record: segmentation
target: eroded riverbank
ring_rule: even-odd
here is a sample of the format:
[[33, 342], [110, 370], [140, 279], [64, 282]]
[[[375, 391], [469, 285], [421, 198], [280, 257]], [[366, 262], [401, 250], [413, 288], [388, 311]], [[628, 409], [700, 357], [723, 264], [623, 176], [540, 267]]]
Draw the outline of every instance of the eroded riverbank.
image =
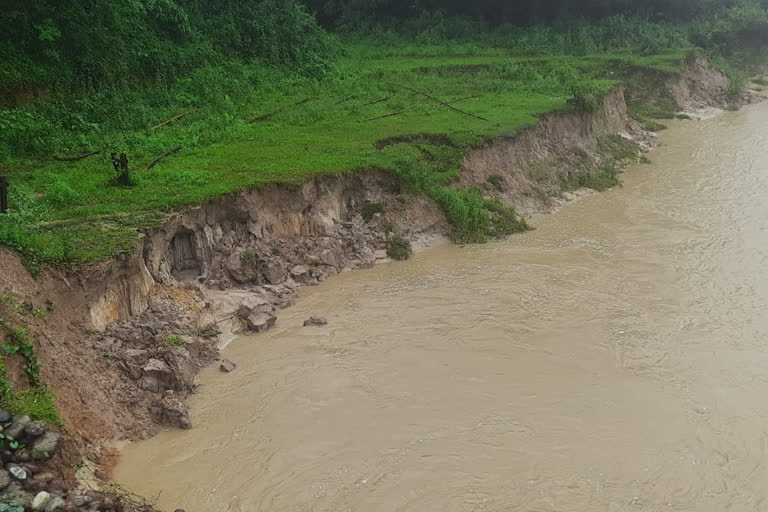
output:
[[[148, 496], [160, 495], [160, 504], [196, 511], [307, 510], [622, 510], [634, 506], [646, 510], [759, 510], [767, 496], [765, 454], [768, 376], [766, 239], [768, 207], [762, 198], [768, 188], [765, 124], [768, 106], [763, 104], [706, 121], [674, 123], [662, 137], [664, 146], [652, 154], [653, 164], [633, 167], [624, 175], [625, 187], [585, 198], [555, 215], [537, 219], [537, 230], [500, 243], [463, 247], [446, 246], [417, 255], [413, 261], [343, 274], [317, 288], [304, 289], [296, 307], [285, 311], [273, 332], [236, 341], [222, 354], [240, 365], [227, 376], [211, 368], [201, 374], [201, 390], [189, 400], [195, 430], [165, 433], [126, 448], [115, 475], [119, 481]], [[302, 328], [302, 320], [311, 314], [323, 314], [331, 320], [327, 328]]]

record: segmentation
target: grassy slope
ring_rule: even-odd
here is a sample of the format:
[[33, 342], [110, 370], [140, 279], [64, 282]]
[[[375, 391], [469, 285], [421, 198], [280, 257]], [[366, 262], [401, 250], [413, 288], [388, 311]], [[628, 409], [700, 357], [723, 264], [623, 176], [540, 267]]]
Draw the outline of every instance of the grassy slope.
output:
[[[60, 135], [62, 147], [72, 150], [101, 149], [102, 154], [80, 162], [64, 163], [45, 158], [17, 158], [10, 162], [15, 212], [0, 219], [0, 240], [33, 254], [40, 262], [79, 263], [101, 259], [132, 248], [137, 230], [162, 223], [164, 214], [250, 186], [272, 182], [297, 182], [318, 174], [339, 173], [374, 167], [394, 168], [423, 158], [411, 145], [399, 144], [378, 151], [374, 142], [391, 136], [426, 132], [450, 135], [457, 148], [430, 148], [443, 154], [442, 165], [428, 171], [440, 173], [442, 182], [450, 182], [462, 151], [489, 136], [512, 132], [537, 121], [539, 115], [566, 107], [566, 99], [576, 90], [605, 91], [620, 80], [621, 70], [645, 67], [666, 73], [674, 72], [683, 55], [675, 54], [643, 58], [614, 55], [583, 57], [558, 56], [530, 58], [508, 57], [491, 50], [484, 55], [441, 57], [344, 58], [335, 77], [319, 83], [299, 82], [286, 79], [270, 87], [251, 86], [243, 72], [226, 81], [227, 69], [214, 70], [220, 75], [207, 90], [193, 78], [174, 87], [175, 99], [152, 102], [152, 91], [123, 100], [147, 102], [144, 116], [125, 119], [125, 129], [103, 126], [97, 130]], [[108, 185], [113, 175], [107, 153], [127, 147], [137, 186], [127, 189]], [[415, 93], [390, 87], [390, 83], [406, 85], [449, 101], [467, 98], [454, 106], [489, 120], [483, 121], [450, 110]], [[175, 124], [152, 131], [148, 128], [194, 106], [200, 110]], [[185, 149], [148, 171], [141, 171], [154, 157], [179, 144]], [[289, 105], [269, 120], [248, 124], [242, 121]], [[399, 115], [373, 120], [367, 119], [402, 110]], [[308, 97], [314, 98], [303, 105], [290, 106]], [[389, 99], [373, 104], [369, 103], [385, 96]]]

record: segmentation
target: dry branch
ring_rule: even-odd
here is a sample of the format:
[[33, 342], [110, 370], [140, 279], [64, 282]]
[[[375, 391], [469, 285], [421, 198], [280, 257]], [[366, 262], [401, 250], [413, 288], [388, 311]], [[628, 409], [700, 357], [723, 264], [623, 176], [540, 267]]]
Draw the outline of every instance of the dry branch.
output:
[[413, 88], [406, 86], [390, 83], [388, 83], [389, 86], [402, 88], [431, 99], [448, 108], [459, 113], [484, 121], [488, 122], [488, 119], [482, 117], [459, 109], [433, 96]]
[[382, 115], [369, 118], [364, 121], [370, 121], [389, 117], [393, 116], [398, 115], [406, 111], [408, 109], [405, 109], [401, 110], [392, 112]]
[[149, 129], [154, 130], [169, 124], [199, 110], [196, 108], [191, 110], [178, 114], [163, 122]]
[[85, 154], [74, 156], [68, 157], [60, 156], [56, 154], [52, 155], [52, 157], [54, 160], [66, 162], [70, 162], [82, 160], [95, 155], [99, 154], [101, 152], [98, 150], [94, 151]]
[[147, 166], [144, 170], [149, 170], [155, 166], [164, 158], [171, 155], [176, 153], [182, 149], [181, 145], [174, 148], [162, 154], [155, 159], [149, 164]]
[[256, 122], [268, 120], [275, 115], [291, 107], [298, 106], [306, 103], [315, 98], [313, 97], [309, 97], [292, 104], [278, 109], [274, 111], [260, 116], [250, 120], [245, 123], [248, 124], [252, 124]]

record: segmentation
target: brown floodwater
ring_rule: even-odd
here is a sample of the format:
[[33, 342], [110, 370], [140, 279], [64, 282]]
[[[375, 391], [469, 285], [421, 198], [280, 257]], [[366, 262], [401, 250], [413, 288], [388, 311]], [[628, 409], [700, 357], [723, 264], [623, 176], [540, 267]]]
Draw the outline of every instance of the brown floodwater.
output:
[[[535, 219], [536, 231], [487, 245], [438, 247], [415, 255], [412, 261], [346, 273], [318, 287], [303, 290], [297, 306], [280, 314], [277, 328], [267, 334], [236, 339], [222, 354], [239, 365], [231, 375], [212, 368], [201, 373], [201, 391], [189, 400], [194, 430], [168, 432], [126, 447], [114, 476], [137, 493], [159, 497], [160, 505], [189, 512], [316, 511], [571, 511], [768, 511], [768, 103], [700, 122], [674, 122], [661, 136], [664, 146], [650, 155], [654, 164], [632, 166], [624, 175], [624, 187], [583, 198], [554, 215]], [[328, 316], [326, 328], [302, 328], [302, 321], [311, 314]]]

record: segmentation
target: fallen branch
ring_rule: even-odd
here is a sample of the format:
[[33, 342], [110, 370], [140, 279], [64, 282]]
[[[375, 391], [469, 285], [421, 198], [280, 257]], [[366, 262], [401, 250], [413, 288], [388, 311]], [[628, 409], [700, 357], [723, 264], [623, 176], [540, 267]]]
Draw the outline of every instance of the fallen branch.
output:
[[401, 110], [392, 112], [382, 115], [369, 118], [364, 121], [371, 121], [375, 120], [389, 117], [393, 116], [398, 115], [406, 111], [408, 109], [405, 109]]
[[385, 101], [393, 97], [393, 95], [388, 95], [390, 96], [383, 97], [376, 100], [374, 100], [363, 105], [364, 106], [372, 105], [377, 104], [381, 102]]
[[275, 115], [287, 109], [292, 107], [301, 105], [306, 103], [315, 98], [313, 97], [309, 97], [292, 104], [278, 109], [274, 111], [260, 116], [250, 120], [245, 123], [248, 124], [252, 124], [256, 122], [268, 120]]
[[334, 103], [334, 105], [338, 105], [344, 103], [353, 99], [356, 98], [357, 95], [356, 94], [352, 94]]
[[481, 120], [488, 122], [488, 119], [482, 117], [459, 109], [433, 96], [408, 86], [399, 85], [391, 83], [387, 84], [393, 87], [398, 87], [402, 88], [431, 99], [448, 108], [459, 113]]
[[146, 166], [145, 171], [150, 169], [157, 165], [162, 159], [166, 157], [176, 153], [182, 149], [181, 145], [174, 148], [164, 153], [159, 156], [149, 164]]
[[55, 154], [51, 156], [54, 160], [66, 162], [70, 162], [82, 160], [95, 155], [99, 154], [101, 152], [98, 150], [81, 155], [69, 157], [60, 156]]
[[197, 111], [199, 109], [195, 108], [195, 109], [190, 110], [174, 116], [167, 120], [149, 129], [154, 130], [169, 124], [186, 116]]

